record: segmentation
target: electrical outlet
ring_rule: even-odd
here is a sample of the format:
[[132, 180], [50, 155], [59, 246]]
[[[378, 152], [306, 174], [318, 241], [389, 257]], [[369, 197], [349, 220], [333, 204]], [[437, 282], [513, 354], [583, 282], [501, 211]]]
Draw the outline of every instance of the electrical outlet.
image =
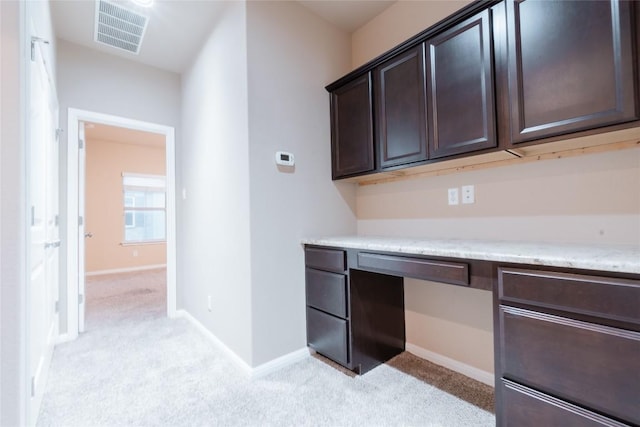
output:
[[467, 185], [461, 187], [462, 193], [462, 203], [465, 204], [471, 204], [475, 203], [475, 190], [474, 185]]
[[458, 188], [449, 188], [448, 191], [448, 204], [451, 205], [458, 205], [459, 203], [459, 192]]
[[138, 250], [133, 250], [133, 257], [137, 257], [138, 255]]
[[208, 311], [212, 312], [212, 296], [210, 295], [208, 295], [207, 301], [207, 305]]

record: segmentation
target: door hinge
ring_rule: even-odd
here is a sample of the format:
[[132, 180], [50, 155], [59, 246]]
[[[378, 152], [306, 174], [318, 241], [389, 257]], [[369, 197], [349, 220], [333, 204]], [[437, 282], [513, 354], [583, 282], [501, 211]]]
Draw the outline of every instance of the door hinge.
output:
[[81, 226], [83, 225], [83, 218], [84, 217], [80, 216], [78, 218], [78, 225]]
[[83, 149], [84, 147], [84, 140], [80, 139], [78, 141], [78, 145], [79, 149]]
[[59, 301], [55, 301], [54, 308], [56, 314], [59, 313]]
[[35, 226], [35, 206], [32, 205], [31, 208], [31, 226]]
[[64, 131], [62, 128], [57, 128], [55, 131], [55, 135], [57, 141], [59, 139], [61, 135]]
[[54, 218], [54, 224], [55, 226], [59, 226], [59, 215], [56, 214]]
[[44, 44], [48, 44], [51, 43], [47, 40], [36, 36], [32, 36], [31, 39], [31, 61], [35, 61], [35, 43], [40, 42]]
[[84, 302], [84, 294], [78, 294], [78, 304], [83, 304]]
[[36, 377], [32, 376], [31, 381], [31, 397], [34, 397], [35, 395], [35, 378]]

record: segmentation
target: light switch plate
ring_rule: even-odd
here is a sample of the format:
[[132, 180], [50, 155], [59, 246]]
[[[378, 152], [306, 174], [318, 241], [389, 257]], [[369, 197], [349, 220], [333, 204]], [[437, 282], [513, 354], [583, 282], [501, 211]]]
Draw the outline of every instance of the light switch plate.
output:
[[451, 205], [458, 205], [459, 203], [459, 193], [458, 188], [449, 188], [448, 191], [448, 204]]

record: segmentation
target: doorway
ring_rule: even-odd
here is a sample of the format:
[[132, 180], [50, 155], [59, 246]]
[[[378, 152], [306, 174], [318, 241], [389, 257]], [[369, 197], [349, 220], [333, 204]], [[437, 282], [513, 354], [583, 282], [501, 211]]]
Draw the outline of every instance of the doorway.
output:
[[85, 144], [84, 226], [85, 306], [84, 328], [81, 320], [80, 330], [90, 330], [104, 323], [112, 324], [118, 314], [132, 314], [137, 309], [152, 310], [155, 316], [166, 317], [166, 209], [166, 152], [164, 135], [95, 123], [84, 122]]
[[175, 204], [175, 145], [174, 128], [167, 126], [115, 116], [70, 108], [68, 114], [68, 141], [67, 158], [68, 166], [67, 189], [68, 193], [67, 216], [67, 313], [67, 335], [65, 339], [75, 339], [84, 329], [85, 299], [85, 234], [92, 232], [85, 227], [84, 191], [86, 182], [85, 177], [86, 130], [83, 124], [91, 122], [95, 126], [108, 126], [163, 135], [165, 141], [166, 211], [166, 312], [168, 317], [175, 317], [176, 311], [176, 243]]

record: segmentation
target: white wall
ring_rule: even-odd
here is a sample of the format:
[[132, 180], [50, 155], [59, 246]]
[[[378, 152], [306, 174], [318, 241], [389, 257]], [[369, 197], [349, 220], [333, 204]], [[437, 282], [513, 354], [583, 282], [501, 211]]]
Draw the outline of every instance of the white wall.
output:
[[[58, 93], [60, 105], [60, 126], [66, 133], [68, 107], [129, 118], [174, 127], [176, 131], [176, 147], [180, 144], [181, 98], [180, 75], [93, 50], [62, 40], [58, 40]], [[65, 286], [61, 286], [60, 329], [61, 333], [67, 332], [66, 305], [67, 298]], [[66, 235], [66, 216], [67, 196], [64, 190], [61, 196], [61, 235]], [[61, 172], [66, 170], [66, 144], [61, 144]], [[61, 249], [62, 265], [66, 265], [66, 246], [64, 240]], [[61, 176], [61, 189], [66, 189], [66, 175]], [[179, 167], [175, 172], [179, 183], [180, 171]], [[60, 284], [66, 283], [64, 272]], [[176, 152], [178, 159], [180, 150]]]
[[[182, 167], [182, 187], [186, 189], [187, 199], [182, 202], [181, 231], [178, 248], [178, 307], [185, 309], [248, 364], [251, 364], [251, 263], [249, 171], [249, 143], [246, 38], [246, 6], [244, 2], [229, 2], [216, 22], [212, 22], [213, 30], [192, 66], [182, 76], [182, 104], [183, 140], [180, 146]], [[212, 312], [207, 311], [207, 298], [212, 297]]]
[[[434, 177], [410, 179], [405, 181], [357, 188], [358, 233], [365, 235], [411, 236], [483, 239], [563, 241], [596, 244], [640, 244], [640, 149], [635, 149], [553, 160]], [[407, 341], [423, 349], [488, 372], [493, 372], [492, 307], [490, 293], [414, 280], [405, 280]], [[418, 1], [396, 3], [352, 35], [353, 67], [360, 65], [435, 23], [469, 2]], [[447, 188], [475, 184], [476, 203], [472, 205], [447, 206]]]
[[[330, 150], [329, 97], [323, 86], [348, 71], [350, 64], [350, 40], [347, 34], [333, 27], [294, 2], [234, 2], [227, 5], [195, 62], [183, 77], [183, 183], [188, 195], [183, 208], [183, 241], [179, 249], [179, 305], [190, 313], [250, 366], [254, 367], [305, 347], [304, 260], [300, 239], [308, 235], [355, 233], [355, 187], [350, 184], [333, 184], [330, 179]], [[295, 171], [281, 171], [275, 166], [274, 157], [276, 150], [292, 151], [296, 158]], [[212, 312], [206, 306], [209, 294], [213, 302]]]
[[[253, 367], [306, 346], [304, 280], [304, 252], [299, 239], [315, 235], [355, 234], [355, 187], [351, 184], [331, 182], [329, 96], [323, 87], [348, 71], [350, 63], [350, 41], [348, 35], [327, 23], [296, 2], [263, 1], [247, 3], [251, 203], [251, 232], [253, 340]], [[275, 166], [274, 157], [278, 149], [294, 153], [296, 163], [294, 171], [281, 171]]]
[[2, 203], [0, 207], [0, 388], [0, 425], [20, 425], [24, 423], [26, 414], [26, 388], [25, 319], [25, 235], [25, 161], [23, 129], [21, 123], [24, 106], [21, 90], [23, 71], [21, 60], [23, 53], [20, 48], [21, 12], [25, 8], [17, 1], [1, 1], [0, 6], [0, 188], [2, 196]]
[[104, 53], [59, 39], [58, 44], [58, 89], [61, 111], [61, 123], [66, 127], [67, 108], [75, 108], [130, 118], [179, 128], [181, 113], [181, 96], [180, 75]]

